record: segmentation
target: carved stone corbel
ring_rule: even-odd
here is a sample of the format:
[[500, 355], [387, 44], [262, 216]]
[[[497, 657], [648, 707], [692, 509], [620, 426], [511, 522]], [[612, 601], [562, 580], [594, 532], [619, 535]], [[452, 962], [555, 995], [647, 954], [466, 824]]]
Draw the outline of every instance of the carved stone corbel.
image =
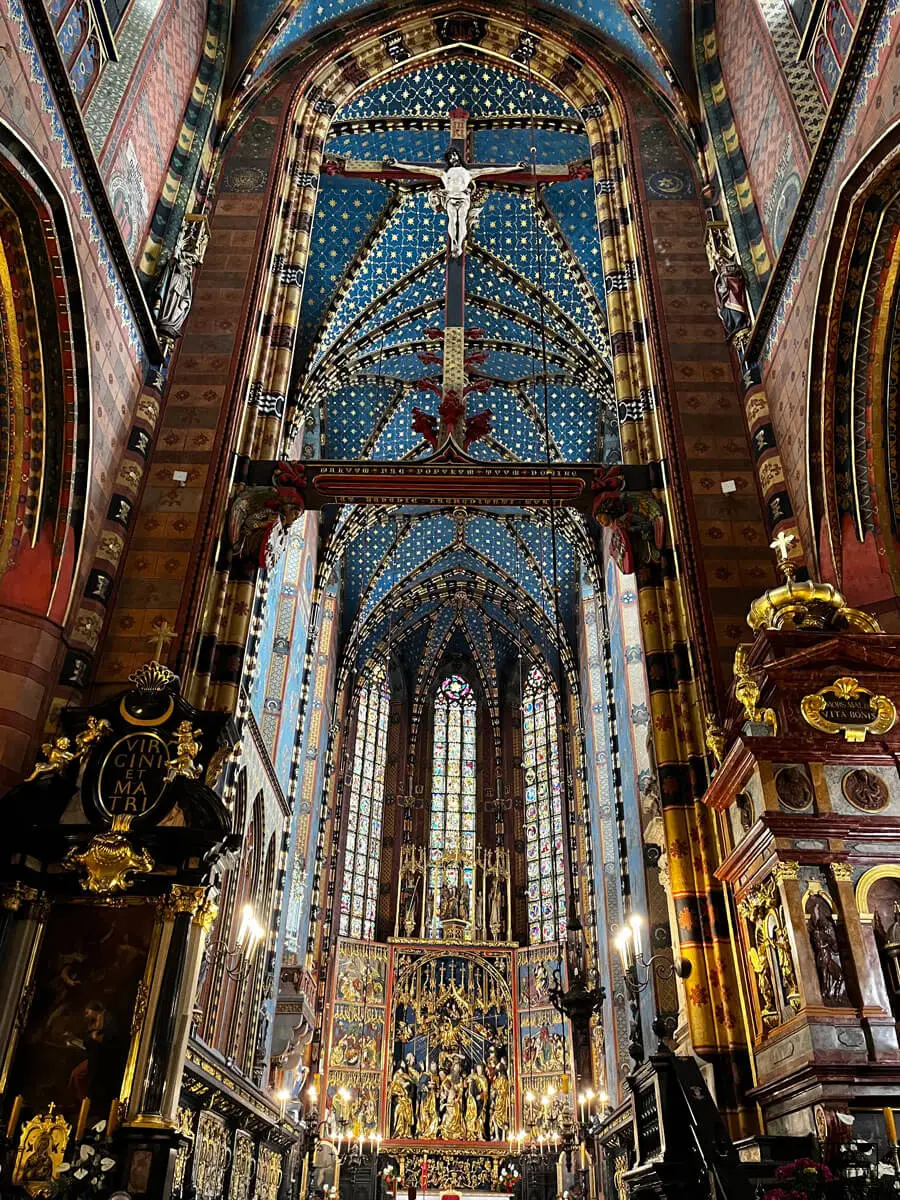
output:
[[274, 473], [272, 487], [250, 487], [238, 492], [231, 504], [228, 520], [228, 537], [232, 550], [239, 558], [248, 559], [261, 568], [271, 569], [283, 553], [290, 528], [305, 509], [304, 497], [305, 475], [304, 468], [298, 464], [286, 463]]

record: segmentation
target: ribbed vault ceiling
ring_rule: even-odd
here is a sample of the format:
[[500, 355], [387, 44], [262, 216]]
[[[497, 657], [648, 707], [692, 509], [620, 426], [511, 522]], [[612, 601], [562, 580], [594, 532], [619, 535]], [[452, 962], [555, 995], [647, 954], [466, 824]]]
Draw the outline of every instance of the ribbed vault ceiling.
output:
[[[412, 427], [412, 407], [435, 411], [437, 398], [419, 382], [440, 379], [441, 365], [421, 361], [440, 344], [444, 321], [445, 218], [430, 207], [427, 185], [329, 173], [328, 162], [439, 162], [449, 142], [449, 109], [459, 106], [469, 110], [470, 161], [486, 164], [530, 161], [562, 167], [589, 160], [589, 147], [581, 119], [565, 99], [518, 72], [458, 51], [441, 61], [384, 80], [335, 113], [324, 156], [303, 292], [291, 403], [306, 431], [304, 453], [339, 459], [418, 459], [433, 450]], [[476, 371], [490, 389], [469, 399], [469, 412], [491, 408], [492, 433], [469, 449], [481, 461], [618, 461], [619, 450], [593, 186], [589, 173], [536, 188], [528, 184], [491, 187], [466, 246], [466, 339], [486, 354]], [[379, 510], [343, 510], [329, 533], [323, 570], [342, 572], [344, 670], [357, 669], [387, 650], [405, 662], [412, 681], [450, 651], [488, 658], [501, 671], [521, 654], [557, 669], [557, 588], [564, 664], [572, 667], [577, 596], [584, 565], [593, 561], [592, 539], [580, 517], [558, 514], [555, 543], [547, 514], [513, 509], [492, 513], [427, 509]]]

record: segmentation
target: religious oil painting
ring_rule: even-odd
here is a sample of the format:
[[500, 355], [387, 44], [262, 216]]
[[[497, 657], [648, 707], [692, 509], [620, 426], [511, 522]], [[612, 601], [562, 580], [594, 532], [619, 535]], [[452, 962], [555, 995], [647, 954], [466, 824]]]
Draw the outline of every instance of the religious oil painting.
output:
[[537, 1015], [523, 1014], [520, 1025], [522, 1048], [522, 1070], [524, 1075], [533, 1075], [542, 1074], [555, 1075], [563, 1073], [567, 1066], [567, 1046], [565, 1030], [561, 1020], [553, 1012]]
[[519, 1003], [526, 1009], [551, 1006], [550, 989], [563, 978], [563, 965], [556, 950], [547, 950], [536, 948], [519, 955], [517, 965]]
[[374, 1069], [381, 1066], [383, 1033], [383, 1021], [379, 1013], [367, 1015], [363, 1021], [357, 1009], [350, 1009], [336, 1004], [332, 1026], [332, 1040], [329, 1062], [331, 1067], [360, 1067], [364, 1069]]
[[51, 909], [36, 968], [34, 995], [17, 1052], [11, 1083], [12, 1094], [22, 1094], [28, 1108], [45, 1109], [51, 1102], [71, 1119], [77, 1114], [84, 1099], [89, 1098], [91, 1120], [108, 1115], [111, 1103], [121, 1092], [135, 1010], [148, 957], [155, 914], [149, 905], [104, 906], [61, 904]]
[[346, 1138], [355, 1130], [364, 1134], [370, 1134], [381, 1128], [380, 1122], [381, 1092], [378, 1075], [364, 1075], [359, 1072], [330, 1071], [326, 1096], [325, 1129], [332, 1140], [342, 1137]]
[[385, 1000], [386, 954], [383, 950], [378, 953], [342, 938], [338, 954], [335, 990], [335, 999], [339, 1002], [367, 1005], [383, 1005]]

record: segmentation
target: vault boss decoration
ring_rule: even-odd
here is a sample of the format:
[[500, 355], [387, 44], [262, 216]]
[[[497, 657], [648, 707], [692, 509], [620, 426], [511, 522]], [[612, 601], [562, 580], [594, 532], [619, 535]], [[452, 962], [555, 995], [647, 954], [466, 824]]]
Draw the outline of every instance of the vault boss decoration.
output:
[[895, 724], [897, 713], [894, 703], [885, 696], [876, 695], [859, 684], [858, 680], [852, 677], [841, 677], [825, 688], [801, 699], [801, 712], [805, 720], [812, 728], [825, 733], [843, 733], [845, 741], [861, 744], [869, 733], [880, 735], [889, 731]]

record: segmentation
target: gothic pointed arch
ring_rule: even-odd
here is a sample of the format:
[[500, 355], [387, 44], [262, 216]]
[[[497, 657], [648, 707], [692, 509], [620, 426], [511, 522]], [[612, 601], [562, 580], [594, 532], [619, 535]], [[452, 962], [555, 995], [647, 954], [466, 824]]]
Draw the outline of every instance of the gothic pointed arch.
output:
[[840, 190], [819, 288], [819, 301], [810, 349], [807, 497], [811, 539], [816, 548], [822, 574], [838, 583], [850, 603], [885, 612], [895, 609], [900, 589], [900, 526], [897, 422], [898, 388], [898, 313], [900, 290], [900, 140], [893, 130], [862, 160]]
[[83, 533], [89, 460], [90, 411], [85, 328], [77, 261], [65, 205], [52, 180], [32, 152], [8, 127], [0, 123], [0, 428], [3, 453], [0, 462], [0, 603], [63, 623], [71, 599]]

